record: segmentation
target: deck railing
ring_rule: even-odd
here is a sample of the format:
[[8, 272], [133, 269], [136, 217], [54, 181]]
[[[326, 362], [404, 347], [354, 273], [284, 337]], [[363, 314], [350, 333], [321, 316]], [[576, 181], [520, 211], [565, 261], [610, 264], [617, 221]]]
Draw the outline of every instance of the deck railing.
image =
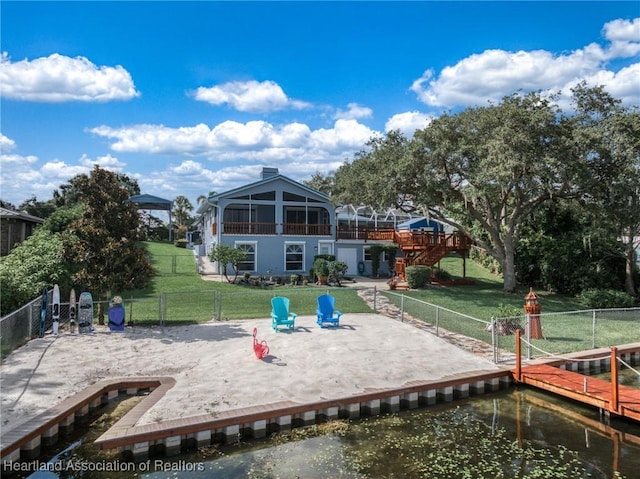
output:
[[222, 234], [247, 235], [276, 235], [276, 223], [261, 223], [255, 222], [251, 223], [247, 222], [224, 222], [222, 225]]
[[[224, 222], [222, 225], [222, 234], [239, 235], [274, 235], [278, 234], [278, 224], [274, 223], [261, 223], [255, 222], [251, 223], [245, 222]], [[331, 224], [313, 224], [283, 223], [281, 230], [282, 234], [288, 235], [309, 236], [331, 236]]]
[[394, 241], [394, 228], [381, 228], [358, 226], [340, 225], [337, 230], [336, 239], [345, 239], [354, 240], [352, 239], [366, 240]]
[[327, 236], [331, 235], [331, 224], [309, 224], [287, 223], [283, 223], [283, 234], [289, 235], [310, 236]]

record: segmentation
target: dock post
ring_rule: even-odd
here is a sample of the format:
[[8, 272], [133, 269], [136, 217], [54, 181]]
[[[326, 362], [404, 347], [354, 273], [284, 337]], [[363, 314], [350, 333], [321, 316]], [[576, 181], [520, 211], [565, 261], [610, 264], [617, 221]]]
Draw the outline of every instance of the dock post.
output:
[[515, 339], [516, 367], [515, 374], [517, 382], [521, 382], [521, 346], [520, 329], [516, 329]]
[[619, 407], [619, 403], [618, 372], [617, 347], [613, 346], [611, 349], [611, 396], [610, 411], [614, 412], [618, 412]]

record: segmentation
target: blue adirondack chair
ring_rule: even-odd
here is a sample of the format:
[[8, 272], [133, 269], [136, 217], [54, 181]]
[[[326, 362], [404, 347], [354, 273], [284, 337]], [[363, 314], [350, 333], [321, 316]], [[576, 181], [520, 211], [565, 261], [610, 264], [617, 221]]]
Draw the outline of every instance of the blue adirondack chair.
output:
[[317, 317], [317, 324], [321, 327], [327, 327], [331, 326], [338, 327], [341, 315], [343, 314], [339, 311], [335, 310], [335, 298], [328, 294], [322, 294], [317, 299], [318, 306], [316, 311]]
[[125, 330], [125, 307], [121, 304], [116, 304], [118, 305], [111, 306], [108, 311], [108, 323], [110, 331], [116, 331], [120, 332]]
[[295, 319], [297, 318], [297, 314], [289, 311], [289, 299], [285, 297], [280, 297], [278, 296], [271, 299], [272, 308], [271, 314], [272, 322], [272, 327], [276, 333], [278, 332], [280, 327], [286, 328], [290, 330], [294, 329], [295, 325]]

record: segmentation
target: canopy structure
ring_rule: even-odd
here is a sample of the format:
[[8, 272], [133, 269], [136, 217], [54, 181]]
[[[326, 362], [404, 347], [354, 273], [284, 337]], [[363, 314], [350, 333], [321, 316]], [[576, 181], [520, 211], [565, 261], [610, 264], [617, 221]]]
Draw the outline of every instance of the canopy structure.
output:
[[137, 209], [159, 210], [168, 211], [169, 221], [169, 241], [172, 241], [172, 220], [171, 213], [173, 206], [173, 201], [146, 194], [142, 194], [129, 197], [126, 201], [137, 204]]

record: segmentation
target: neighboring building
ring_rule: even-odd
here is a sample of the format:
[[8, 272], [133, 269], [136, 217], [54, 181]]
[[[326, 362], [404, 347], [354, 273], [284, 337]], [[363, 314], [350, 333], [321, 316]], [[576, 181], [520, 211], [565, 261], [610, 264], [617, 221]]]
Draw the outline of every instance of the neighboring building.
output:
[[307, 274], [312, 267], [315, 254], [335, 255], [335, 210], [327, 196], [279, 174], [277, 168], [263, 168], [261, 180], [229, 191], [210, 196], [197, 210], [198, 217], [196, 223], [201, 235], [203, 247], [198, 250], [199, 255], [208, 255], [217, 244], [223, 244], [244, 250], [248, 254], [239, 271], [267, 275]]
[[414, 232], [416, 231], [434, 233], [450, 233], [455, 230], [450, 226], [432, 219], [430, 219], [423, 217], [416, 217], [397, 225], [397, 230], [408, 230]]
[[21, 212], [19, 212], [2, 207], [0, 207], [0, 256], [8, 255], [13, 248], [31, 235], [37, 225], [42, 224], [44, 220], [40, 218]]

